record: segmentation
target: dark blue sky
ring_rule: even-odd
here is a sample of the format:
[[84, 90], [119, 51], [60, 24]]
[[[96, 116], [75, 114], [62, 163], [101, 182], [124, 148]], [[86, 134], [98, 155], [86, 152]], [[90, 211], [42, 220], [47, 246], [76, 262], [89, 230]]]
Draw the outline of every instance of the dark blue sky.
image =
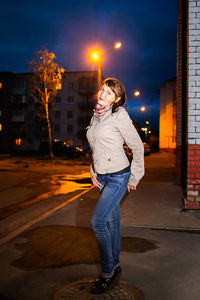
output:
[[[88, 62], [88, 52], [90, 48], [100, 47], [103, 52], [112, 47], [115, 41], [122, 41], [122, 49], [111, 51], [104, 59], [102, 65], [104, 77], [115, 77], [122, 81], [126, 88], [128, 97], [129, 111], [142, 126], [142, 121], [149, 119], [154, 127], [158, 125], [159, 103], [159, 94], [157, 90], [166, 80], [176, 75], [176, 39], [177, 17], [177, 0], [125, 0], [103, 0], [99, 1], [91, 0], [47, 0], [29, 0], [1, 0], [0, 21], [1, 34], [0, 53], [0, 71], [27, 72], [27, 62], [33, 58], [33, 53], [43, 46], [56, 54], [58, 64], [68, 71], [81, 70], [90, 70], [97, 67]], [[132, 94], [135, 89], [140, 89], [142, 93], [137, 100]], [[144, 114], [138, 110], [141, 105], [147, 105], [147, 110]]]

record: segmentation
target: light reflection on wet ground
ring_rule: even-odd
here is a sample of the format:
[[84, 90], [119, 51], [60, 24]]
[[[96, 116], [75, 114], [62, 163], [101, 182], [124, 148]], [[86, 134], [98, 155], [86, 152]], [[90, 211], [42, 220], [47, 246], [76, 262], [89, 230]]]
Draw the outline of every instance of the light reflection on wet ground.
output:
[[[59, 186], [58, 190], [56, 190], [54, 194], [56, 195], [59, 194], [64, 194], [78, 190], [83, 189], [89, 188], [91, 185], [90, 179], [90, 174], [89, 172], [85, 172], [80, 174], [74, 175], [68, 174], [70, 175], [53, 175], [52, 178], [55, 182], [58, 182], [60, 186]], [[84, 181], [85, 179], [85, 183]]]
[[[4, 192], [4, 196], [8, 193], [12, 195], [13, 200], [9, 194], [9, 202], [8, 197], [3, 197], [8, 201], [1, 201], [2, 205], [0, 208], [0, 220], [1, 220], [9, 216], [38, 202], [43, 200], [57, 195], [66, 194], [80, 190], [88, 189], [91, 185], [90, 176], [90, 172], [83, 172], [79, 174], [58, 174], [54, 175], [46, 176], [42, 178], [37, 178], [37, 181], [27, 180], [27, 182], [22, 185], [14, 187]], [[14, 194], [11, 192], [15, 190]]]

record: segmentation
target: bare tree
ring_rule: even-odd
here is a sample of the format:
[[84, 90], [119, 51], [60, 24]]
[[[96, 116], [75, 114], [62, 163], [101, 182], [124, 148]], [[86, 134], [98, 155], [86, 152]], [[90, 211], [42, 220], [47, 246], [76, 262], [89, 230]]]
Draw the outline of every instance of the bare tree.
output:
[[55, 54], [52, 52], [48, 52], [47, 49], [43, 49], [36, 52], [36, 58], [32, 60], [29, 64], [29, 71], [34, 72], [31, 78], [31, 82], [30, 86], [31, 90], [31, 95], [36, 102], [40, 103], [44, 110], [48, 128], [49, 145], [50, 153], [50, 158], [53, 159], [52, 141], [52, 137], [50, 120], [49, 111], [49, 106], [52, 102], [56, 95], [58, 89], [61, 89], [61, 84], [62, 74], [64, 71], [64, 69], [60, 67], [53, 61], [55, 58]]

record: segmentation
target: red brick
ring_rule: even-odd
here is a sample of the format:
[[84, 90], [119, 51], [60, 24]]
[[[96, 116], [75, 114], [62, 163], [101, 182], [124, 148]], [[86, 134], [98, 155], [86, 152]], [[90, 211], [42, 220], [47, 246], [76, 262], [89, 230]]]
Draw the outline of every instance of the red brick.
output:
[[196, 150], [195, 153], [195, 155], [200, 155], [200, 150]]
[[188, 209], [199, 209], [200, 207], [200, 203], [198, 202], [186, 202], [185, 204], [185, 208]]
[[198, 196], [199, 194], [199, 192], [197, 191], [192, 190], [188, 190], [187, 193], [188, 196]]
[[196, 173], [195, 176], [195, 178], [200, 178], [200, 173]]
[[187, 185], [187, 188], [191, 190], [193, 190], [195, 186], [196, 185]]
[[196, 185], [195, 188], [196, 190], [200, 190], [200, 185]]
[[200, 149], [200, 145], [188, 145], [188, 149]]
[[196, 162], [191, 160], [188, 160], [188, 165], [189, 167], [193, 167], [196, 166]]
[[188, 179], [188, 184], [200, 184], [200, 179]]
[[195, 197], [193, 196], [188, 196], [187, 199], [187, 201], [194, 202], [195, 201]]
[[193, 156], [195, 155], [191, 156], [193, 155], [189, 156], [188, 157], [188, 161], [192, 161], [190, 160], [195, 161], [197, 160], [197, 156]]
[[198, 167], [190, 168], [189, 166], [188, 171], [189, 172], [199, 173], [198, 172], [200, 173], [200, 168]]
[[188, 156], [191, 156], [196, 155], [196, 151], [194, 150], [189, 150], [188, 152]]
[[200, 161], [196, 161], [198, 162], [195, 162], [196, 166], [199, 166], [200, 168]]
[[191, 178], [196, 178], [196, 174], [194, 173], [187, 173], [187, 178], [193, 179]]

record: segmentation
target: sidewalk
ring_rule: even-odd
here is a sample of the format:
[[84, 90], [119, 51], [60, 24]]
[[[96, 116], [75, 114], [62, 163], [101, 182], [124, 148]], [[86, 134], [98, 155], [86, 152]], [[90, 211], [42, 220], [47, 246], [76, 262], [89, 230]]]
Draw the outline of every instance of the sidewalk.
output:
[[[199, 255], [200, 241], [199, 237], [200, 225], [200, 213], [180, 212], [182, 193], [181, 188], [174, 183], [174, 153], [155, 153], [145, 158], [146, 166], [146, 174], [138, 186], [136, 192], [132, 192], [124, 197], [121, 207], [122, 239], [122, 250], [120, 256], [120, 260], [122, 268], [122, 282], [132, 287], [136, 291], [141, 291], [145, 298], [135, 296], [122, 298], [118, 297], [116, 289], [116, 296], [112, 299], [157, 300], [199, 300], [200, 288], [197, 280], [200, 276], [200, 264]], [[0, 247], [0, 299], [15, 300], [49, 300], [58, 290], [66, 285], [83, 280], [93, 279], [98, 275], [100, 258], [96, 240], [90, 226], [91, 216], [99, 196], [99, 190], [95, 188], [70, 202], [46, 218], [36, 224], [9, 242]], [[104, 295], [86, 298], [77, 296], [71, 298], [67, 293], [66, 297], [54, 298], [59, 299], [111, 299]]]
[[[130, 227], [153, 228], [163, 229], [182, 230], [196, 231], [200, 230], [200, 213], [196, 212], [188, 212], [182, 210], [183, 196], [181, 187], [174, 182], [175, 164], [175, 154], [171, 153], [155, 153], [145, 158], [146, 172], [144, 177], [137, 186], [137, 191], [127, 192], [122, 201], [121, 206], [121, 224], [123, 228]], [[76, 226], [90, 227], [90, 219], [97, 200], [99, 196], [99, 191], [97, 188], [93, 188], [92, 190], [70, 203], [63, 209], [67, 225]], [[53, 220], [57, 219], [57, 214], [54, 214]], [[60, 219], [60, 212], [58, 212], [59, 216]]]

